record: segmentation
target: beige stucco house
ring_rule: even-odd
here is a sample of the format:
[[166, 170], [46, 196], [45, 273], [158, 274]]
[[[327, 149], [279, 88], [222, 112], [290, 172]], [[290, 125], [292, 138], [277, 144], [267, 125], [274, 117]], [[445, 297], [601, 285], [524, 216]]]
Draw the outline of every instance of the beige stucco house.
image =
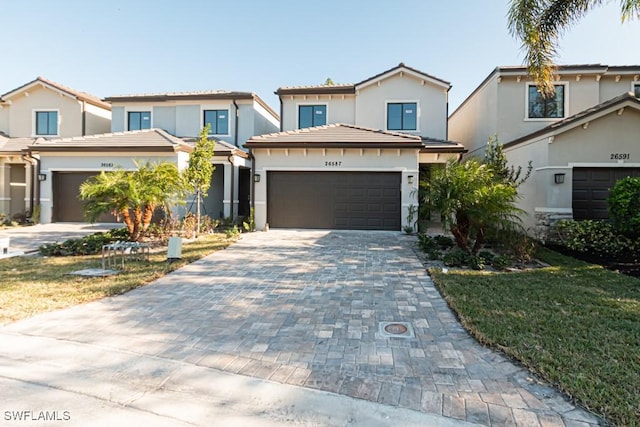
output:
[[27, 148], [37, 140], [44, 141], [55, 138], [73, 137], [105, 132], [111, 128], [111, 109], [109, 105], [93, 95], [75, 90], [44, 78], [39, 77], [0, 96], [0, 213], [8, 217], [31, 215], [32, 208], [37, 205], [39, 197], [38, 177], [40, 166], [39, 159], [29, 156]]
[[402, 64], [355, 84], [320, 85], [297, 87], [282, 87], [277, 90], [281, 105], [281, 132], [252, 137], [246, 144], [254, 159], [254, 199], [256, 226], [314, 228], [399, 230], [406, 226], [414, 226], [409, 213], [418, 206], [418, 186], [421, 169], [432, 164], [444, 163], [449, 158], [458, 158], [464, 150], [461, 145], [448, 140], [447, 121], [448, 95], [451, 86], [448, 82]]
[[533, 167], [531, 178], [520, 187], [521, 195], [520, 207], [526, 211], [524, 222], [530, 233], [543, 237], [552, 223], [563, 218], [587, 219], [607, 217], [606, 199], [610, 188], [623, 176], [640, 176], [640, 66], [609, 66], [597, 64], [560, 66], [557, 73], [556, 92], [553, 99], [542, 99], [524, 67], [497, 67], [449, 117], [450, 137], [462, 142], [468, 150], [467, 156], [482, 155], [486, 143], [494, 134], [504, 146], [505, 154], [512, 165], [525, 167], [530, 160]]
[[[210, 124], [210, 137], [216, 141], [215, 154], [213, 161], [215, 168], [208, 196], [204, 198], [203, 213], [213, 218], [229, 218], [248, 217], [250, 213], [251, 161], [247, 151], [240, 145], [252, 136], [278, 131], [280, 124], [280, 116], [255, 93], [232, 91], [213, 90], [194, 92], [181, 92], [111, 96], [104, 99], [112, 105], [113, 120], [111, 126], [112, 132], [117, 133], [148, 129], [161, 129], [168, 134], [176, 137], [192, 146], [204, 125]], [[185, 206], [188, 211], [194, 209], [194, 200], [187, 200]]]

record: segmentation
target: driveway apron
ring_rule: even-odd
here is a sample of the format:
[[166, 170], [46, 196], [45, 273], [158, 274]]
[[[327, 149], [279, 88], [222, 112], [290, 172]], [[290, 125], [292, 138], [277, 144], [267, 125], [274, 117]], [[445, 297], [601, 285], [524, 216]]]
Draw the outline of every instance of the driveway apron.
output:
[[[234, 374], [325, 391], [484, 425], [577, 426], [596, 425], [599, 420], [565, 400], [556, 390], [539, 382], [530, 373], [495, 351], [483, 347], [466, 333], [435, 287], [414, 251], [415, 238], [392, 232], [270, 230], [266, 233], [249, 233], [232, 246], [129, 293], [56, 312], [48, 313], [0, 328], [0, 333], [33, 336], [72, 343], [88, 344], [109, 354], [110, 349], [172, 360], [191, 367], [212, 368]], [[384, 328], [389, 323], [400, 324], [393, 335], [394, 328]], [[162, 377], [161, 371], [141, 374]]]

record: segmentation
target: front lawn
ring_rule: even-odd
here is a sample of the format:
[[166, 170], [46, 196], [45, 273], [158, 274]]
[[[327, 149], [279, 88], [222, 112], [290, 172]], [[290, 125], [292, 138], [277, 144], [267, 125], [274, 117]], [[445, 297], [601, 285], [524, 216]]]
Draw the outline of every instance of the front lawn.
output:
[[438, 269], [430, 270], [434, 281], [465, 327], [481, 342], [500, 349], [522, 362], [525, 366], [578, 401], [585, 407], [617, 425], [640, 426], [640, 279], [627, 276], [540, 248], [538, 258], [552, 266], [516, 273], [469, 271], [450, 271], [446, 275]]
[[150, 254], [150, 262], [142, 261], [127, 261], [124, 271], [116, 275], [104, 277], [84, 277], [68, 275], [69, 272], [92, 268], [101, 268], [101, 255], [58, 257], [29, 256], [8, 258], [0, 260], [0, 325], [8, 323], [43, 312], [59, 309], [109, 296], [123, 293], [152, 281], [172, 271], [218, 250], [226, 248], [232, 241], [223, 234], [211, 234], [182, 246], [182, 259], [167, 264], [167, 250]]

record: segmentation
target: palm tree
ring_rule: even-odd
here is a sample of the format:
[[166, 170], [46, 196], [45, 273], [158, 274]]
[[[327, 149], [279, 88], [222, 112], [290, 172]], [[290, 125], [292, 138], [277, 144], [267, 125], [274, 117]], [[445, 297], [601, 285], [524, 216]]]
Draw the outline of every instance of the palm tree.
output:
[[87, 180], [80, 187], [80, 197], [86, 201], [84, 209], [86, 218], [91, 221], [95, 221], [102, 213], [111, 213], [122, 218], [128, 230], [131, 240], [136, 241], [141, 239], [149, 226], [156, 208], [161, 207], [168, 210], [170, 206], [176, 203], [183, 194], [183, 182], [176, 165], [168, 162], [158, 164], [146, 163], [142, 165], [135, 164], [139, 168], [135, 171], [119, 170], [104, 172]]
[[[557, 56], [558, 41], [562, 33], [578, 21], [591, 10], [607, 0], [511, 0], [508, 15], [508, 26], [511, 34], [522, 41], [529, 72], [536, 82], [541, 93], [545, 96], [551, 96], [554, 92], [553, 77], [555, 73], [554, 61]], [[622, 21], [640, 17], [640, 0], [620, 0], [621, 6]]]

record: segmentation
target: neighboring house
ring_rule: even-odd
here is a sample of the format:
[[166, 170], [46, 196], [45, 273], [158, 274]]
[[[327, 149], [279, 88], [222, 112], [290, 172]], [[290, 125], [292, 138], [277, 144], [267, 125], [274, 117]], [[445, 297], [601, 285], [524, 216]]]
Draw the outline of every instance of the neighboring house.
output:
[[31, 211], [38, 203], [38, 159], [30, 157], [25, 150], [37, 140], [43, 141], [51, 138], [72, 137], [105, 132], [110, 129], [111, 117], [110, 105], [90, 94], [72, 89], [44, 78], [40, 77], [0, 96], [0, 213], [8, 217], [23, 217], [31, 215]]
[[449, 158], [458, 158], [464, 150], [461, 145], [448, 140], [447, 117], [449, 82], [401, 64], [359, 83], [278, 88], [281, 105], [281, 132], [253, 137], [245, 144], [254, 158], [254, 198], [256, 226], [261, 229], [268, 225], [274, 227], [399, 230], [406, 226], [412, 226], [417, 216], [409, 214], [418, 206], [418, 177], [432, 164], [444, 163]]
[[469, 152], [466, 156], [482, 155], [486, 143], [494, 134], [502, 144], [510, 165], [526, 167], [531, 160], [533, 168], [532, 176], [520, 187], [522, 198], [519, 206], [527, 212], [524, 222], [530, 233], [543, 237], [553, 223], [562, 218], [587, 219], [608, 218], [606, 197], [617, 180], [625, 176], [640, 176], [640, 70], [640, 66], [609, 66], [596, 64], [559, 66], [554, 99], [545, 99], [541, 97], [524, 67], [497, 67], [449, 118], [450, 136], [463, 143]]
[[[214, 162], [215, 168], [208, 197], [204, 198], [203, 213], [213, 218], [233, 218], [249, 216], [251, 177], [251, 160], [247, 152], [239, 144], [256, 135], [273, 132], [279, 129], [279, 116], [256, 94], [249, 92], [221, 91], [202, 91], [200, 92], [181, 92], [154, 94], [111, 96], [104, 100], [111, 103], [113, 116], [111, 130], [115, 133], [154, 129], [161, 129], [168, 134], [174, 136], [192, 146], [201, 129], [209, 123], [211, 136], [216, 142]], [[194, 200], [188, 200], [186, 206], [186, 210], [194, 210]]]

